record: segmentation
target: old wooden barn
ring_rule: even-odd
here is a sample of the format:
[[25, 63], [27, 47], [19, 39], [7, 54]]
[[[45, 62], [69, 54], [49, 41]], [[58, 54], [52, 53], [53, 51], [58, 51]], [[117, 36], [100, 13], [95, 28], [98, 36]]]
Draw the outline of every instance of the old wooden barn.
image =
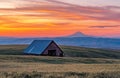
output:
[[51, 56], [63, 56], [63, 52], [57, 44], [52, 40], [35, 40], [25, 49], [24, 53], [27, 54], [38, 55]]

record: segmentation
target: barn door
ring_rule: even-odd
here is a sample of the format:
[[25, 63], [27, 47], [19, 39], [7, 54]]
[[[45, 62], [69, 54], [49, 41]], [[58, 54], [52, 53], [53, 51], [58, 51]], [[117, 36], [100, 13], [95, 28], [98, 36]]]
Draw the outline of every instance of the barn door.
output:
[[56, 56], [56, 50], [48, 50], [48, 55], [51, 56]]

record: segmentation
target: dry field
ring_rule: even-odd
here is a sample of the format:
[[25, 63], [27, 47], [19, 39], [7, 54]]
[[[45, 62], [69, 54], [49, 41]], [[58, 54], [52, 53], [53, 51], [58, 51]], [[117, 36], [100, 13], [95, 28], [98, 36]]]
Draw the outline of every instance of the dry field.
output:
[[31, 63], [27, 62], [29, 63], [25, 63], [9, 62], [0, 62], [0, 72], [30, 72], [34, 71], [41, 72], [86, 72], [90, 73], [105, 72], [110, 72], [119, 71], [120, 73], [120, 64], [53, 64], [37, 63], [33, 63], [29, 62]]
[[[85, 58], [77, 57], [56, 57], [40, 56], [36, 56], [22, 55], [22, 50], [27, 46], [1, 46], [0, 49], [0, 78], [120, 78], [120, 59], [104, 58], [89, 58], [83, 57]], [[69, 47], [62, 47], [66, 50], [68, 49], [69, 51]], [[72, 49], [74, 49], [73, 47]], [[79, 53], [78, 51], [77, 53]], [[78, 50], [78, 47], [77, 48]]]
[[78, 63], [80, 64], [76, 63], [60, 64], [53, 64], [33, 62], [18, 62], [2, 61], [4, 62], [0, 62], [0, 78], [119, 78], [120, 76], [120, 64], [86, 64]]
[[[0, 58], [0, 78], [119, 78], [120, 76], [120, 61], [117, 59], [111, 59], [93, 58], [82, 58], [62, 57], [56, 57], [32, 56], [22, 56], [14, 55], [10, 56], [2, 55]], [[92, 61], [93, 63], [93, 64], [91, 63]], [[88, 64], [89, 63], [91, 64]]]

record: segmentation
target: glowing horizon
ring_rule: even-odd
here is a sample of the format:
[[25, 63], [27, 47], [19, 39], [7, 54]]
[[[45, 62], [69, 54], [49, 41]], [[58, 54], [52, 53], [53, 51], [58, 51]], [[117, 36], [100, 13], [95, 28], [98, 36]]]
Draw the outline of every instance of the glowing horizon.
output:
[[[87, 35], [95, 36], [108, 37], [120, 37], [120, 5], [117, 4], [120, 3], [120, 1], [114, 2], [114, 0], [106, 0], [109, 1], [109, 4], [105, 2], [98, 2], [94, 0], [90, 2], [88, 0], [83, 0], [79, 1], [71, 0], [62, 1], [58, 0], [31, 0], [27, 1], [21, 0], [8, 0], [4, 1], [1, 0], [0, 3], [0, 36], [15, 37], [54, 37], [63, 36], [71, 34], [75, 32], [82, 32]], [[86, 1], [87, 1], [89, 2], [87, 3]], [[97, 4], [92, 4], [95, 3]], [[102, 7], [101, 5], [102, 3]]]

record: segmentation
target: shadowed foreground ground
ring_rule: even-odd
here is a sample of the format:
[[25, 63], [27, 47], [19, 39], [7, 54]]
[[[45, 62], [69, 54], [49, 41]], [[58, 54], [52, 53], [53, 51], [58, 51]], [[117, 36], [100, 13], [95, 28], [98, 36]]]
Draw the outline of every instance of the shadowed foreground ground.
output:
[[17, 72], [11, 73], [6, 73], [4, 72], [0, 73], [0, 78], [119, 78], [120, 77], [120, 73], [119, 75], [120, 72], [106, 72], [94, 73], [88, 73], [84, 72], [86, 73], [82, 72], [84, 73], [70, 72], [63, 72], [65, 73], [61, 72], [55, 73], [57, 72], [49, 73], [37, 72], [33, 71], [35, 72], [27, 73], [28, 72], [22, 73], [15, 73]]

